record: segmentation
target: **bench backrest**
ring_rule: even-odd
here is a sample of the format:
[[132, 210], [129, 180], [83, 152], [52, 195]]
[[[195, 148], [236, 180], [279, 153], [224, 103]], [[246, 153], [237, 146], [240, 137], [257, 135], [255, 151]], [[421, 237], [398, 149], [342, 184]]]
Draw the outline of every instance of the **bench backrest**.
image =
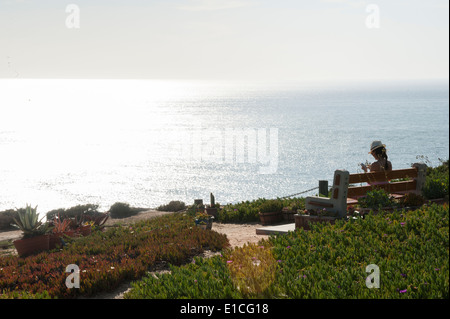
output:
[[[367, 192], [376, 188], [381, 188], [390, 193], [415, 192], [420, 193], [425, 182], [427, 166], [424, 164], [413, 164], [413, 167], [409, 169], [394, 170], [386, 173], [374, 173], [352, 174], [344, 170], [336, 170], [334, 176], [331, 198], [327, 198], [314, 196], [307, 196], [305, 203], [306, 210], [313, 209], [319, 209], [324, 208], [327, 210], [338, 213], [339, 218], [345, 217], [347, 213], [347, 199], [365, 196]], [[386, 184], [363, 186], [355, 186], [349, 187], [350, 184], [363, 183], [368, 183], [382, 182], [386, 182]], [[404, 181], [392, 182], [388, 181], [398, 179], [405, 179]]]
[[[352, 186], [348, 188], [347, 197], [353, 198], [363, 196], [369, 191], [376, 189], [384, 189], [386, 192], [391, 193], [420, 192], [423, 186], [425, 179], [427, 165], [423, 164], [414, 164], [412, 168], [388, 171], [390, 172], [379, 172], [355, 174], [350, 174], [349, 179], [349, 184], [366, 183], [381, 183], [381, 184], [361, 186]], [[403, 179], [405, 180], [394, 182], [388, 182], [397, 179]]]

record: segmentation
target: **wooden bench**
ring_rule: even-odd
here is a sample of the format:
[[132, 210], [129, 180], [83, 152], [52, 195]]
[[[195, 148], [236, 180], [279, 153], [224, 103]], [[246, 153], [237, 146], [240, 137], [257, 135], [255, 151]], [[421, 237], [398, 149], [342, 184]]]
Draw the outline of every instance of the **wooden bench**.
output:
[[[357, 204], [360, 197], [364, 197], [368, 191], [376, 189], [383, 189], [397, 199], [408, 193], [413, 193], [420, 194], [423, 186], [425, 182], [427, 166], [421, 163], [415, 163], [412, 167], [407, 169], [393, 170], [389, 172], [364, 173], [358, 174], [349, 174], [349, 172], [344, 170], [336, 170], [334, 175], [333, 184], [331, 191], [331, 198], [312, 196], [306, 198], [305, 203], [306, 210], [313, 209], [325, 209], [329, 211], [337, 213], [338, 217], [345, 217], [347, 210], [347, 206]], [[368, 185], [354, 186], [359, 183], [369, 184]]]

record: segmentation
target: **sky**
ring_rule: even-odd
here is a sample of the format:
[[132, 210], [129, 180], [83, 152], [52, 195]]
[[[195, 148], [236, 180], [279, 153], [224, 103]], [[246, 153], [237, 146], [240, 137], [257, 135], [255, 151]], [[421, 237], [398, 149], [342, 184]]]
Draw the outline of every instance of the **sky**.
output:
[[300, 81], [448, 79], [449, 61], [449, 0], [204, 0], [0, 0], [0, 78], [62, 78], [167, 79]]

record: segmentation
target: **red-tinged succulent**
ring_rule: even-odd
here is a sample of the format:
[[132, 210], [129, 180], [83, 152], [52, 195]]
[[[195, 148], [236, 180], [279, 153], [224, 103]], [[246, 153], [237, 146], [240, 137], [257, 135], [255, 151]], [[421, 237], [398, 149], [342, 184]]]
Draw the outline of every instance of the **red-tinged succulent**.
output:
[[[178, 265], [186, 262], [190, 257], [203, 251], [203, 247], [219, 250], [227, 246], [228, 242], [225, 235], [210, 231], [205, 231], [193, 226], [192, 219], [178, 214], [134, 224], [131, 231], [129, 227], [115, 227], [103, 232], [96, 232], [89, 236], [75, 239], [60, 251], [45, 252], [25, 258], [20, 258], [13, 256], [0, 257], [0, 299], [12, 296], [22, 296], [27, 297], [31, 295], [64, 298], [71, 298], [81, 295], [90, 295], [103, 291], [111, 290], [125, 280], [135, 280], [144, 275], [147, 270], [162, 261]], [[69, 274], [65, 272], [67, 265], [76, 264], [80, 270], [80, 289], [68, 289], [64, 283]]]

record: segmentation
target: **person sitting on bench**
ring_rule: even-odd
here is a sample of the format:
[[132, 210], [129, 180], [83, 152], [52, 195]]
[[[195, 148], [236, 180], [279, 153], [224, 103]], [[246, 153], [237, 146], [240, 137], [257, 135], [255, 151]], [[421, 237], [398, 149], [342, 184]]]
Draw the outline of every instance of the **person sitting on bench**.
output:
[[361, 164], [363, 170], [367, 173], [368, 168], [371, 172], [391, 171], [392, 169], [392, 164], [388, 159], [388, 158], [386, 150], [385, 145], [380, 142], [382, 141], [376, 141], [372, 142], [371, 147], [369, 154], [373, 154], [372, 155], [376, 160], [377, 161], [373, 163], [368, 166]]
[[[392, 171], [392, 163], [388, 159], [386, 150], [386, 146], [380, 141], [373, 141], [371, 145], [369, 154], [371, 154], [377, 161], [367, 166], [363, 164], [361, 164], [362, 169], [367, 173], [367, 171], [373, 172]], [[370, 185], [374, 185], [385, 184], [389, 182], [376, 182], [374, 183], [369, 183]]]

